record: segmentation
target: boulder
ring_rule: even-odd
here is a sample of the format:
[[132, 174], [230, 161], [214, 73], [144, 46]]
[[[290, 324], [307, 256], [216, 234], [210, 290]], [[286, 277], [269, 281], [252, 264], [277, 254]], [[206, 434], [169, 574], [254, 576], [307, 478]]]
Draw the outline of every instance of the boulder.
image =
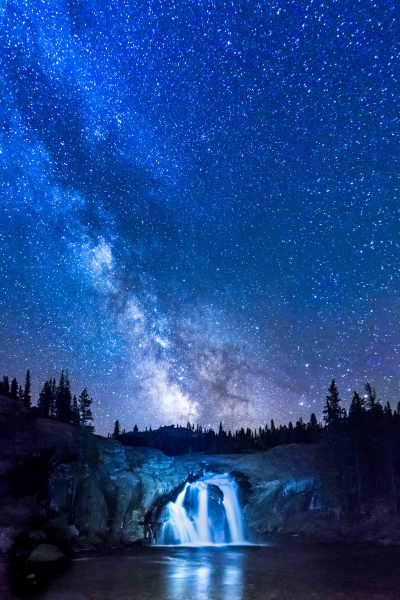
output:
[[30, 563], [40, 563], [55, 562], [65, 560], [66, 556], [60, 551], [58, 547], [50, 544], [41, 544], [33, 550], [25, 562]]

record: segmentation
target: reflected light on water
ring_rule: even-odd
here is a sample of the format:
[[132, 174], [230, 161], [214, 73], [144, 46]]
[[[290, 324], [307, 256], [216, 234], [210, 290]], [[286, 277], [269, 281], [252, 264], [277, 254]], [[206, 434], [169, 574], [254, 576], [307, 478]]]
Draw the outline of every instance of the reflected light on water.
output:
[[176, 557], [176, 560], [170, 563], [168, 569], [168, 598], [175, 599], [212, 600], [217, 597], [225, 600], [241, 600], [243, 588], [242, 554], [224, 550], [225, 560], [221, 562], [211, 549], [203, 548], [196, 551], [193, 555], [186, 558]]

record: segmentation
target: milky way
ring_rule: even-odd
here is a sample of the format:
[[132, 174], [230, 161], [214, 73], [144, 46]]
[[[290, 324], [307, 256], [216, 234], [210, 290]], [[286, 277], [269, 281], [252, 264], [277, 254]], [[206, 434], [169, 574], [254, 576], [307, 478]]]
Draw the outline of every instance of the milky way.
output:
[[400, 264], [399, 139], [399, 27], [395, 1], [283, 1], [270, 3], [251, 0], [51, 1], [10, 2], [1, 9], [1, 98], [0, 341], [0, 372], [23, 382], [26, 368], [32, 369], [34, 397], [46, 379], [68, 368], [73, 392], [79, 394], [85, 385], [94, 399], [95, 428], [101, 433], [109, 432], [117, 417], [125, 429], [188, 421], [215, 426], [221, 419], [227, 427], [257, 426], [272, 418], [279, 422], [321, 414], [327, 387], [334, 376], [345, 404], [369, 381], [383, 400], [400, 401], [400, 343], [399, 268]]

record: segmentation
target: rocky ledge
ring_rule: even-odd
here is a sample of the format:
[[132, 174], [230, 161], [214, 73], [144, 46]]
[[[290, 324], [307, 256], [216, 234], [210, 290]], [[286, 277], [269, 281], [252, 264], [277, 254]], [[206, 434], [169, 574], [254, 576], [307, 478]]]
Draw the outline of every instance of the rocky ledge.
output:
[[195, 454], [172, 458], [155, 449], [125, 447], [113, 440], [96, 439], [97, 460], [94, 466], [77, 461], [59, 465], [50, 477], [47, 498], [49, 514], [60, 517], [67, 523], [76, 527], [83, 539], [129, 544], [149, 538], [160, 508], [169, 500], [176, 497], [186, 481], [197, 478], [205, 471], [231, 474], [239, 485], [239, 499], [242, 506], [246, 536], [249, 541], [262, 542], [272, 535], [301, 537], [313, 542], [333, 543], [337, 542], [354, 543], [377, 542], [383, 544], [400, 544], [400, 523], [387, 504], [378, 500], [367, 508], [362, 517], [345, 515], [338, 500], [338, 495], [328, 472], [321, 447], [317, 445], [292, 445], [282, 446], [258, 454], [213, 456]]

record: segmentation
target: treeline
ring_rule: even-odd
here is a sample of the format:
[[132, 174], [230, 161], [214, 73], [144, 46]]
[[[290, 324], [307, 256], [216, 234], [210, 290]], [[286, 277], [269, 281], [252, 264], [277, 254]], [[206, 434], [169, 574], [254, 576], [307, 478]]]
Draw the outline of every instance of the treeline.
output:
[[329, 388], [324, 409], [325, 430], [323, 439], [326, 457], [330, 460], [330, 470], [336, 481], [336, 491], [344, 510], [357, 508], [359, 512], [363, 513], [370, 497], [388, 497], [395, 512], [399, 510], [400, 472], [400, 402], [394, 410], [388, 401], [384, 405], [377, 397], [375, 391], [368, 382], [365, 386], [365, 394], [361, 395], [355, 390], [348, 413], [342, 406], [338, 390], [334, 379]]
[[152, 430], [151, 426], [144, 431], [139, 431], [136, 424], [132, 432], [120, 431], [119, 421], [116, 421], [112, 437], [126, 444], [138, 447], [145, 446], [157, 448], [163, 451], [166, 455], [173, 456], [181, 455], [193, 452], [203, 452], [209, 454], [221, 454], [254, 452], [271, 448], [282, 444], [299, 443], [311, 443], [321, 438], [324, 428], [317, 420], [314, 412], [308, 423], [304, 423], [301, 417], [293, 427], [292, 421], [287, 425], [275, 426], [273, 419], [269, 424], [254, 430], [242, 428], [232, 433], [230, 430], [226, 431], [221, 422], [217, 433], [212, 429], [188, 423], [186, 427], [176, 426], [162, 427], [157, 430]]
[[234, 432], [226, 431], [221, 422], [218, 431], [193, 424], [187, 423], [186, 427], [172, 425], [155, 430], [151, 428], [139, 431], [137, 425], [129, 433], [121, 432], [120, 421], [116, 421], [112, 436], [132, 445], [145, 445], [158, 448], [170, 455], [178, 455], [190, 452], [204, 452], [213, 454], [251, 452], [269, 449], [283, 444], [300, 443], [311, 443], [335, 436], [346, 437], [356, 431], [360, 440], [364, 436], [370, 439], [400, 426], [400, 402], [397, 406], [397, 410], [392, 411], [389, 401], [385, 406], [376, 398], [376, 392], [368, 382], [365, 386], [365, 395], [354, 392], [352, 402], [348, 412], [341, 405], [340, 395], [334, 380], [329, 387], [323, 412], [323, 419], [320, 423], [313, 412], [309, 421], [305, 423], [301, 417], [297, 422], [276, 426], [273, 420], [255, 430], [242, 428]]
[[77, 398], [76, 395], [72, 396], [69, 378], [67, 371], [62, 370], [58, 383], [55, 378], [47, 380], [44, 384], [38, 398], [36, 406], [32, 406], [30, 375], [30, 370], [27, 370], [24, 389], [20, 386], [15, 378], [10, 381], [9, 376], [4, 376], [0, 383], [0, 395], [12, 398], [22, 403], [29, 412], [29, 415], [33, 418], [45, 418], [57, 420], [61, 422], [76, 425], [80, 425], [95, 430], [91, 424], [93, 418], [91, 410], [92, 399], [85, 388]]
[[0, 382], [0, 395], [13, 398], [13, 399], [18, 400], [29, 410], [31, 407], [31, 392], [30, 375], [30, 371], [28, 368], [25, 379], [25, 385], [23, 389], [21, 385], [19, 385], [16, 378], [14, 378], [10, 381], [7, 375], [3, 376], [3, 378]]
[[203, 452], [212, 454], [241, 453], [264, 451], [283, 444], [303, 444], [320, 443], [322, 478], [326, 477], [325, 486], [331, 486], [330, 494], [336, 496], [338, 505], [344, 511], [366, 514], [371, 510], [372, 503], [380, 499], [395, 512], [400, 512], [400, 401], [394, 409], [389, 402], [384, 403], [380, 401], [371, 385], [367, 383], [363, 394], [354, 391], [348, 412], [343, 406], [336, 383], [332, 379], [325, 402], [322, 421], [318, 422], [314, 413], [306, 424], [300, 419], [294, 424], [275, 426], [273, 421], [255, 430], [241, 428], [234, 432], [224, 430], [221, 422], [218, 431], [187, 423], [186, 427], [170, 425], [154, 430], [150, 428], [140, 432], [136, 425], [132, 432], [120, 433], [119, 421], [112, 437], [117, 437], [123, 444], [135, 446], [146, 446], [158, 448], [171, 457], [192, 452]]

